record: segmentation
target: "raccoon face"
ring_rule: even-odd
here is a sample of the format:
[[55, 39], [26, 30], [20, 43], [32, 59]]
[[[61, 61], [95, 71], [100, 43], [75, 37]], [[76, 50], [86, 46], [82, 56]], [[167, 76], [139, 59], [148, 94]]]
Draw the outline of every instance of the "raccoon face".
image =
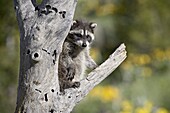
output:
[[94, 39], [94, 28], [98, 25], [95, 23], [90, 23], [82, 21], [75, 20], [77, 21], [74, 21], [70, 31], [69, 33], [69, 37], [68, 37], [71, 42], [83, 48], [84, 48], [90, 45]]

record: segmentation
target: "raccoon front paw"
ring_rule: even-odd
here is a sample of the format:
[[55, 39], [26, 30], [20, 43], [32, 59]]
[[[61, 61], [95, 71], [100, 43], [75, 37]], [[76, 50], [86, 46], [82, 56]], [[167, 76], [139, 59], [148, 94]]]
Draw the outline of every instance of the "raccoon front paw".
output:
[[93, 69], [94, 69], [99, 66], [94, 62], [95, 63], [92, 63], [90, 68]]
[[92, 70], [96, 68], [97, 67], [99, 66], [96, 64], [97, 63], [92, 60], [88, 62], [87, 62], [86, 66], [90, 69], [92, 69]]
[[74, 78], [75, 73], [75, 69], [70, 67], [70, 68], [67, 69], [67, 75], [66, 76], [67, 80], [68, 80], [72, 81]]
[[81, 87], [80, 86], [80, 82], [74, 82], [72, 87], [75, 88]]
[[98, 67], [98, 64], [95, 63], [94, 65], [94, 69]]
[[60, 88], [60, 94], [63, 95], [65, 94], [65, 92], [63, 88]]

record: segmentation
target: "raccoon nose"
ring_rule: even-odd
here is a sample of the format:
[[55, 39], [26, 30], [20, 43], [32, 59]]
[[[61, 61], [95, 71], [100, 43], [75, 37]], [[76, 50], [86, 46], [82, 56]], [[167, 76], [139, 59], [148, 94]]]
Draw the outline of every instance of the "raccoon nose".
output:
[[86, 47], [87, 45], [88, 44], [84, 43], [83, 42], [82, 47]]

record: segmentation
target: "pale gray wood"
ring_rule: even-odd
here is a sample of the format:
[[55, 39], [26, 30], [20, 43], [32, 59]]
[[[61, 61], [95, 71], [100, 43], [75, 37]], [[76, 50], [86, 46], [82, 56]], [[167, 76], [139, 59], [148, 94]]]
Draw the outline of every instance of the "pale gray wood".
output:
[[[20, 31], [20, 63], [19, 84], [18, 89], [17, 104], [15, 113], [56, 113], [61, 113], [59, 107], [60, 106], [57, 101], [59, 101], [58, 97], [59, 93], [58, 74], [58, 60], [60, 52], [61, 52], [62, 44], [70, 28], [72, 22], [73, 16], [77, 1], [75, 0], [44, 0], [40, 6], [40, 8], [45, 9], [46, 4], [52, 7], [57, 9], [59, 11], [52, 10], [52, 13], [47, 14], [42, 14], [37, 9], [35, 12], [35, 4], [33, 4], [31, 0], [14, 0], [15, 7]], [[58, 12], [62, 12], [63, 11], [67, 12], [64, 16]]]
[[[45, 9], [46, 5], [50, 5], [50, 7], [58, 10], [51, 10], [51, 13], [41, 13], [41, 11], [36, 10], [37, 6], [34, 2], [36, 0], [14, 0], [14, 4], [19, 25], [20, 33], [20, 64], [19, 81], [18, 88], [17, 103], [15, 113], [70, 113], [75, 105], [88, 94], [88, 93], [94, 86], [98, 84], [105, 78], [115, 69], [119, 66], [122, 61], [126, 58], [126, 53], [124, 44], [121, 45], [109, 58], [101, 65], [90, 73], [89, 73], [87, 78], [81, 81], [81, 87], [76, 89], [72, 88], [65, 90], [65, 95], [61, 94], [59, 90], [58, 73], [58, 59], [62, 49], [62, 45], [67, 35], [71, 25], [75, 9], [77, 2], [76, 0], [43, 0], [43, 1], [39, 8]], [[64, 16], [58, 12], [62, 12], [66, 12]]]

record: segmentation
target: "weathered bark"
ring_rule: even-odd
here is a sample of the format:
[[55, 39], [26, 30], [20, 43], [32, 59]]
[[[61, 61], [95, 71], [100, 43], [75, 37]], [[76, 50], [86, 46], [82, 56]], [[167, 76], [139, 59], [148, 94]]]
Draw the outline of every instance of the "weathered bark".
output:
[[[20, 66], [19, 81], [17, 102], [16, 113], [45, 113], [50, 112], [52, 113], [62, 111], [62, 107], [59, 107], [59, 99], [57, 95], [59, 95], [59, 88], [57, 72], [58, 66], [58, 60], [60, 52], [61, 52], [62, 44], [70, 28], [77, 0], [43, 0], [42, 4], [38, 6], [35, 4], [35, 0], [14, 0], [16, 12], [20, 30]], [[49, 11], [46, 10], [49, 8]]]
[[84, 98], [93, 87], [99, 83], [111, 73], [115, 69], [121, 64], [126, 57], [125, 45], [121, 45], [116, 52], [111, 55], [109, 59], [100, 66], [90, 73], [87, 79], [82, 80], [80, 88], [76, 89], [71, 88], [66, 90], [66, 94], [61, 95], [59, 90], [58, 73], [58, 59], [62, 49], [62, 45], [67, 35], [70, 28], [73, 16], [77, 1], [75, 0], [44, 0], [38, 7], [35, 0], [14, 0], [15, 7], [20, 30], [20, 63], [19, 84], [18, 89], [17, 104], [15, 113], [70, 113], [77, 102]]

